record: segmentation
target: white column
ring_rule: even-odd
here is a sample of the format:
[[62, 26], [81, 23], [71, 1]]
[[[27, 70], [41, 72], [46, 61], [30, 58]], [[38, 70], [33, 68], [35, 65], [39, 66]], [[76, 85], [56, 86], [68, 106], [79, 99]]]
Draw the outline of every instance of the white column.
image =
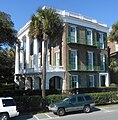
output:
[[20, 71], [24, 69], [24, 52], [23, 45], [23, 41], [21, 41], [20, 52]]
[[34, 54], [33, 55], [34, 61], [33, 59], [34, 69], [37, 70], [38, 66], [38, 40], [36, 39], [34, 39], [34, 43], [33, 50]]
[[29, 67], [30, 61], [30, 40], [27, 34], [26, 43], [26, 71]]
[[18, 74], [19, 72], [19, 54], [18, 45], [16, 45], [16, 49], [15, 58], [15, 74]]

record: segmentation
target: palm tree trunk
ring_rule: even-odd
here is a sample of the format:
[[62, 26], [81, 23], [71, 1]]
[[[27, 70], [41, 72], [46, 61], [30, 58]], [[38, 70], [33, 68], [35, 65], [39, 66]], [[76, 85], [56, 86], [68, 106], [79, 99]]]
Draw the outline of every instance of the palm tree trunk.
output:
[[45, 98], [46, 94], [45, 87], [46, 89], [46, 62], [47, 48], [47, 38], [45, 34], [44, 35], [44, 46], [43, 59], [43, 63], [42, 67], [43, 65], [42, 76], [42, 97]]

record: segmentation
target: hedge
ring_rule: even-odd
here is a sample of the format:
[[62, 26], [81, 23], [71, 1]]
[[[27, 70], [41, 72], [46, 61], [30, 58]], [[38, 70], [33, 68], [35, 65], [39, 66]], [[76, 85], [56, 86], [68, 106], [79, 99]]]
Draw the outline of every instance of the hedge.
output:
[[[61, 94], [59, 95], [55, 94], [53, 95], [49, 95], [44, 99], [40, 96], [20, 96], [14, 97], [15, 100], [17, 104], [19, 112], [32, 112], [36, 111], [41, 112], [47, 111], [47, 106], [51, 103], [55, 102], [60, 101], [66, 97], [70, 95], [65, 94]], [[89, 94], [95, 101], [96, 105], [101, 105], [111, 103], [117, 103], [118, 101], [118, 91], [114, 92], [110, 92], [94, 93], [89, 93]]]

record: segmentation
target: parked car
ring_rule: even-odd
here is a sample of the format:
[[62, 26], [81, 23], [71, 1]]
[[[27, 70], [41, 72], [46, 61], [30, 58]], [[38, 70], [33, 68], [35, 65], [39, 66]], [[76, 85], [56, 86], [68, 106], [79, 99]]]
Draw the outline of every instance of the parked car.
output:
[[19, 112], [17, 110], [16, 104], [13, 98], [9, 97], [0, 97], [0, 120], [7, 120], [12, 117], [18, 116], [19, 114]]
[[86, 113], [89, 113], [90, 112], [92, 107], [95, 106], [95, 102], [94, 104], [93, 100], [89, 95], [85, 94], [76, 94], [71, 96], [70, 96], [64, 99], [63, 101], [50, 104], [48, 108], [55, 114], [60, 115], [58, 116], [63, 116], [66, 112], [77, 111], [82, 110]]

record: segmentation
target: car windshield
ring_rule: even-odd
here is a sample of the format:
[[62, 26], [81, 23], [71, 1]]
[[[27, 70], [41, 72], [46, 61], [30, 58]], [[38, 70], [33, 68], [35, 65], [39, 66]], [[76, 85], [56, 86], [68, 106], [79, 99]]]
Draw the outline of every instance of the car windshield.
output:
[[68, 96], [67, 98], [66, 98], [62, 101], [67, 102], [69, 101], [69, 100]]

